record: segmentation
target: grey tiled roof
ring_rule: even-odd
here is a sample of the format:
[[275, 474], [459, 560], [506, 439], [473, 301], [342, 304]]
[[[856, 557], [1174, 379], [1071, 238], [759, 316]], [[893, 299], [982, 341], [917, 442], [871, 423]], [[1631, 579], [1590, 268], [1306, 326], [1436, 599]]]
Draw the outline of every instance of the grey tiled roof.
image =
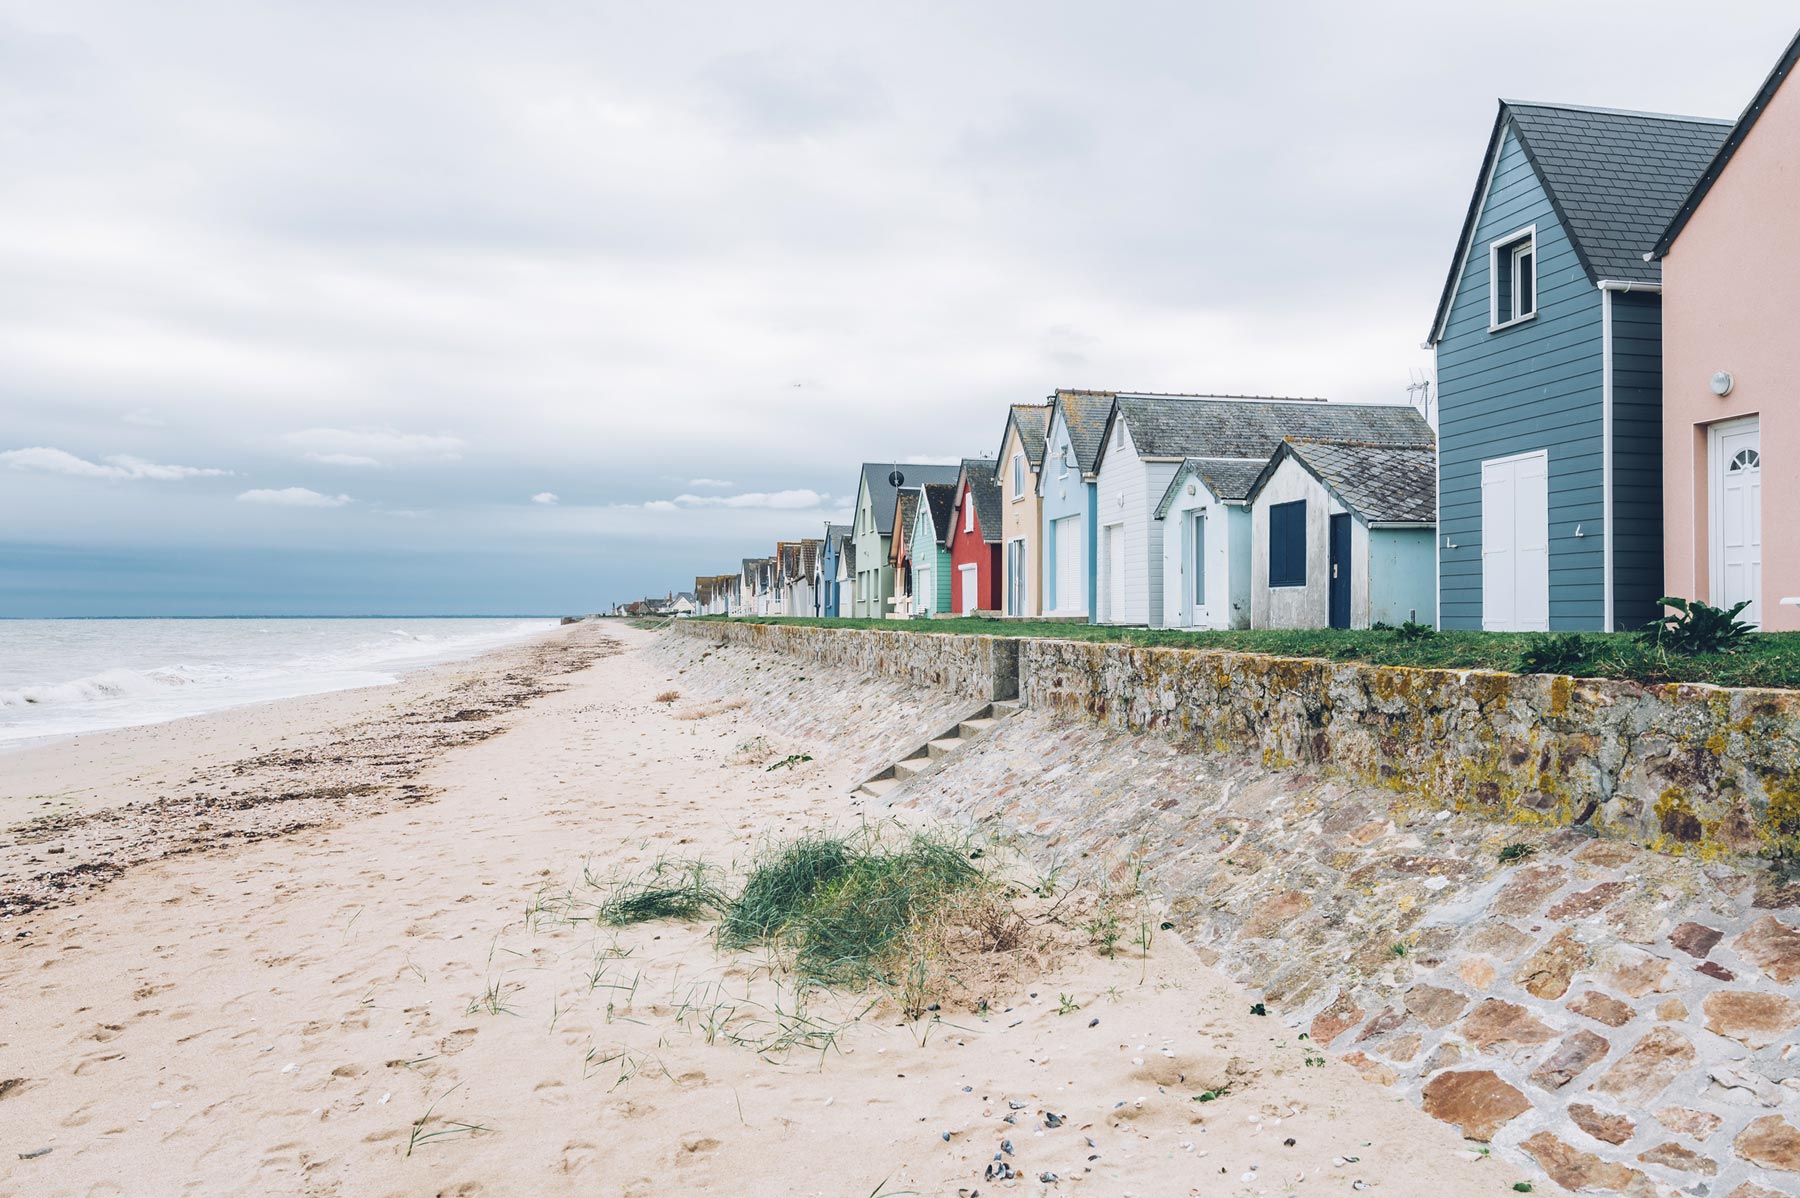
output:
[[930, 483], [921, 488], [931, 513], [937, 545], [941, 547], [946, 547], [950, 528], [951, 514], [957, 489], [954, 484]]
[[1306, 400], [1206, 397], [1160, 397], [1119, 395], [1118, 408], [1140, 457], [1162, 459], [1207, 458], [1253, 459], [1264, 463], [1286, 437], [1324, 438], [1431, 447], [1436, 444], [1431, 428], [1410, 405], [1351, 404]]
[[1052, 403], [1061, 410], [1069, 432], [1078, 470], [1084, 474], [1092, 474], [1095, 470], [1107, 422], [1115, 397], [1113, 392], [1073, 390], [1058, 390]]
[[1155, 514], [1157, 519], [1163, 519], [1188, 478], [1197, 475], [1220, 501], [1241, 501], [1248, 495], [1267, 463], [1265, 459], [1205, 458], [1187, 458], [1176, 472], [1160, 501]]
[[[1029, 467], [1034, 473], [1041, 470], [1045, 449], [1045, 444], [1054, 403], [1014, 404], [1010, 406], [1008, 428], [1017, 427]], [[1006, 430], [1003, 430], [1002, 450], [1004, 450]]]
[[1508, 127], [1514, 128], [1524, 151], [1539, 176], [1590, 282], [1608, 278], [1629, 281], [1660, 281], [1660, 262], [1643, 262], [1731, 131], [1729, 122], [1703, 118], [1502, 100], [1427, 340], [1434, 345], [1443, 329], [1481, 214], [1489, 174]]
[[964, 459], [961, 468], [962, 477], [966, 478], [970, 496], [973, 503], [983, 540], [990, 543], [998, 542], [1001, 538], [1002, 510], [1001, 490], [995, 469], [995, 463], [988, 459]]
[[1652, 282], [1661, 280], [1660, 263], [1644, 261], [1730, 132], [1730, 121], [1522, 102], [1505, 103], [1528, 157], [1533, 161], [1593, 282], [1605, 279]]
[[872, 497], [877, 528], [880, 535], [889, 536], [892, 532], [892, 522], [895, 506], [895, 488], [888, 480], [891, 472], [898, 468], [903, 476], [902, 486], [915, 487], [928, 483], [938, 482], [954, 484], [958, 476], [958, 467], [903, 463], [864, 463], [861, 468], [863, 478]]
[[856, 549], [854, 539], [846, 538], [842, 545], [841, 559], [846, 565], [848, 573], [852, 575], [856, 574]]
[[1283, 457], [1293, 456], [1312, 473], [1346, 506], [1369, 523], [1433, 523], [1436, 519], [1436, 453], [1431, 449], [1321, 440], [1295, 439], [1286, 442], [1270, 461], [1255, 489], [1259, 491], [1263, 479], [1272, 476]]

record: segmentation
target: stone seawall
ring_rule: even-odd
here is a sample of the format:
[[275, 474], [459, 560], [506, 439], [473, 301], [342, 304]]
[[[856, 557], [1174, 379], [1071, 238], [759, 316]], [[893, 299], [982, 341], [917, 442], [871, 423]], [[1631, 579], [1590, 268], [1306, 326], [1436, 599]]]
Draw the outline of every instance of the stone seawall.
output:
[[984, 700], [1011, 699], [1018, 695], [1018, 664], [1021, 641], [1015, 638], [707, 621], [676, 623], [678, 632], [722, 643], [788, 654], [855, 673], [869, 673], [946, 691], [961, 697]]
[[1572, 827], [1670, 852], [1702, 856], [1800, 857], [1800, 692], [1377, 666], [1230, 652], [1081, 641], [748, 624], [678, 624], [682, 632], [985, 699], [1018, 697], [1036, 710], [1130, 732], [1155, 733], [1208, 752], [1252, 750], [1272, 769], [1303, 768], [1379, 786], [1427, 807], [1471, 812], [1514, 824]]
[[[983, 827], [1051, 867], [1106, 870], [1122, 884], [1144, 877], [1181, 938], [1268, 1003], [1270, 1019], [1518, 1164], [1530, 1163], [1570, 1192], [1772, 1198], [1800, 1191], [1800, 882], [1751, 858], [1693, 851], [1720, 843], [1657, 833], [1652, 849], [1597, 835], [1597, 826], [1557, 826], [1556, 812], [1459, 801], [1444, 790], [1465, 776], [1444, 763], [1429, 795], [1408, 780], [1430, 756], [1413, 741], [1435, 737], [1438, 753], [1495, 754], [1480, 726], [1489, 718], [1493, 740], [1580, 758], [1570, 739], [1587, 734], [1602, 761], [1582, 785], [1634, 786], [1627, 764], [1698, 754], [1715, 735], [1732, 769], [1774, 769], [1793, 731], [1768, 727], [1761, 745], [1732, 741], [1722, 724], [1777, 718], [1754, 707], [1758, 694], [1352, 667], [1221, 654], [1177, 653], [1074, 642], [1025, 642], [1018, 669], [1027, 709], [937, 769], [899, 785], [887, 801]], [[901, 740], [901, 706], [915, 724], [936, 718], [921, 688], [894, 678], [822, 668], [800, 658], [715, 650], [684, 640], [670, 645], [695, 688], [747, 696], [754, 717], [832, 744]], [[872, 715], [851, 698], [863, 690], [885, 696]], [[1382, 691], [1410, 674], [1404, 705]]]
[[1034, 639], [1020, 649], [1021, 699], [1039, 711], [1094, 720], [1124, 731], [1163, 733], [1204, 750], [1253, 749], [1269, 767], [1319, 769], [1399, 792], [1431, 807], [1468, 811], [1517, 823], [1588, 827], [1602, 835], [1679, 853], [1791, 856], [1800, 845], [1800, 693], [1487, 672], [1387, 667], [1225, 652]]

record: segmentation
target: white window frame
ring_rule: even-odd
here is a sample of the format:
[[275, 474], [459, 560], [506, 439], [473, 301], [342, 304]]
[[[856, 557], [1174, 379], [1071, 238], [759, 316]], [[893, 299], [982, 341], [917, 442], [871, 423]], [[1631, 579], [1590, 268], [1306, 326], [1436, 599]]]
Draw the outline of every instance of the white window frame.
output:
[[972, 496], [965, 491], [963, 509], [964, 518], [963, 525], [963, 533], [974, 533], [974, 510], [972, 502]]
[[[1500, 331], [1535, 319], [1538, 309], [1541, 274], [1536, 246], [1536, 227], [1534, 223], [1489, 243], [1490, 332]], [[1518, 248], [1529, 244], [1532, 261], [1532, 305], [1529, 311], [1501, 320], [1500, 291], [1497, 285], [1503, 261], [1510, 287], [1509, 294], [1515, 304], [1520, 291]]]
[[1012, 502], [1022, 502], [1025, 497], [1024, 472], [1024, 463], [1023, 454], [1016, 451], [1011, 460], [1011, 472], [1013, 492]]

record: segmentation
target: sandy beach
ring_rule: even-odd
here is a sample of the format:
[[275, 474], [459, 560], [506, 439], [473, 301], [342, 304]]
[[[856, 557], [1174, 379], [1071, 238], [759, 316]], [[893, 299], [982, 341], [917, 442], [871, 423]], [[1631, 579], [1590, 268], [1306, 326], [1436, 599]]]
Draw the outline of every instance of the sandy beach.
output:
[[[719, 952], [703, 923], [649, 922], [616, 929], [568, 916], [595, 887], [670, 853], [731, 866], [767, 837], [872, 818], [849, 795], [859, 778], [856, 746], [799, 742], [757, 722], [754, 703], [681, 698], [684, 680], [648, 651], [656, 634], [588, 623], [384, 688], [284, 702], [43, 746], [0, 758], [0, 1004], [0, 1195], [687, 1195], [1267, 1194], [1502, 1195], [1524, 1175], [1469, 1149], [1454, 1131], [1322, 1056], [1166, 933], [1106, 957], [1082, 935], [1056, 903], [1026, 900], [1030, 945], [985, 964], [964, 1000], [913, 1023], [879, 995], [798, 992], [765, 954]], [[1012, 1180], [988, 1180], [998, 1156]]]

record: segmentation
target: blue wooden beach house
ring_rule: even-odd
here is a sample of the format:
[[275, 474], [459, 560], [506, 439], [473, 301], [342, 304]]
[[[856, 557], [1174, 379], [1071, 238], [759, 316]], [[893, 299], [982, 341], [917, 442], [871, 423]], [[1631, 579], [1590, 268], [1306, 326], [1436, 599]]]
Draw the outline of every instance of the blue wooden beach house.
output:
[[1511, 631], [1620, 629], [1638, 627], [1655, 616], [1662, 585], [1661, 265], [1645, 258], [1731, 128], [1729, 122], [1639, 112], [1502, 101], [1427, 343], [1435, 351], [1439, 397], [1438, 611], [1442, 628]]
[[1036, 481], [1042, 509], [1042, 608], [1046, 617], [1081, 617], [1092, 621], [1095, 610], [1096, 486], [1097, 462], [1106, 425], [1116, 398], [1112, 392], [1059, 390], [1054, 394], [1042, 468]]

